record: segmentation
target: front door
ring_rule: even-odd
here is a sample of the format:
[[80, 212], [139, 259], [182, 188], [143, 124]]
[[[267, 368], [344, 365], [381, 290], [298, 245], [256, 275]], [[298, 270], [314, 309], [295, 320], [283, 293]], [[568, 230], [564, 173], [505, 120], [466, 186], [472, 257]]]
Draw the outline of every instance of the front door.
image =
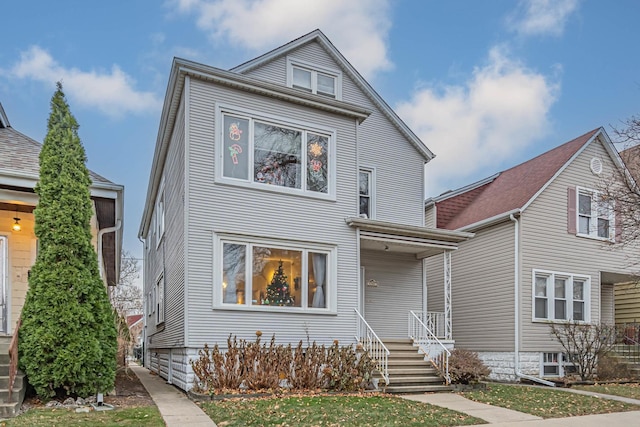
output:
[[6, 333], [7, 329], [7, 314], [8, 310], [7, 303], [7, 293], [8, 271], [8, 259], [7, 240], [6, 236], [0, 236], [0, 333]]

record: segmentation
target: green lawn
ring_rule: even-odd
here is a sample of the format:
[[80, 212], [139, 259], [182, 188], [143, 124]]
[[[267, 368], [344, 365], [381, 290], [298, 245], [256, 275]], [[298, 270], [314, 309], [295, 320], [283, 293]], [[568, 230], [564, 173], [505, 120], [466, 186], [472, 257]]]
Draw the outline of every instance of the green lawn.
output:
[[640, 400], [640, 384], [636, 383], [629, 383], [627, 384], [598, 384], [590, 386], [573, 386], [572, 388], [598, 393], [614, 395], [626, 397]]
[[488, 384], [487, 389], [462, 393], [464, 397], [480, 402], [511, 409], [545, 418], [555, 418], [636, 410], [640, 410], [640, 406], [632, 405], [620, 402], [576, 394], [551, 388], [536, 387], [496, 384]]
[[147, 406], [145, 407], [139, 407], [87, 413], [75, 413], [74, 410], [64, 409], [33, 409], [15, 418], [6, 421], [0, 422], [1, 427], [64, 427], [87, 426], [121, 427], [121, 426], [134, 427], [157, 427], [165, 425], [156, 406]]
[[219, 427], [244, 426], [296, 426], [300, 425], [329, 426], [451, 426], [477, 424], [484, 424], [482, 420], [442, 408], [422, 403], [410, 401], [395, 397], [381, 396], [311, 396], [303, 397], [246, 399], [241, 398], [202, 403], [201, 407]]

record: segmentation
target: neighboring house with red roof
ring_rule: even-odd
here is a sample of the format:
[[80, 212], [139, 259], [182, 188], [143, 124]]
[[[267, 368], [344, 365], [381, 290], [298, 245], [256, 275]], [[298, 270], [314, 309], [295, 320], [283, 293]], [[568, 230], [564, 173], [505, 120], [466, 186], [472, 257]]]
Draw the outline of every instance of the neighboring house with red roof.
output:
[[136, 314], [134, 315], [130, 315], [126, 318], [131, 338], [130, 342], [128, 355], [133, 355], [133, 348], [141, 346], [143, 337], [142, 333], [144, 328], [143, 314]]
[[[623, 169], [623, 164], [604, 129], [598, 128], [521, 164], [478, 182], [427, 200], [425, 224], [442, 229], [473, 232], [475, 237], [459, 244], [459, 249], [452, 254], [452, 298], [453, 336], [457, 347], [475, 350], [490, 368], [494, 379], [513, 380], [524, 377], [562, 377], [570, 367], [563, 363], [562, 349], [550, 332], [550, 322], [572, 320], [593, 323], [614, 321], [614, 285], [631, 279], [629, 249], [615, 244], [618, 237], [614, 207], [600, 203], [597, 190], [602, 180]], [[429, 287], [428, 309], [442, 305], [443, 295]], [[428, 259], [428, 266], [441, 264], [441, 256]], [[428, 280], [438, 283], [442, 279], [436, 275]]]

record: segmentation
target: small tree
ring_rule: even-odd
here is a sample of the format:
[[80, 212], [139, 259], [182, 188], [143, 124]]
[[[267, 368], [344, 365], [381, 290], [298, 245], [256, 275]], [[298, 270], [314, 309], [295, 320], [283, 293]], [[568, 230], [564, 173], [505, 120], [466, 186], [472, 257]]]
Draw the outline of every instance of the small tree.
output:
[[126, 251], [122, 251], [119, 280], [117, 286], [110, 287], [109, 292], [109, 297], [114, 310], [115, 321], [118, 339], [118, 354], [117, 361], [120, 366], [126, 366], [126, 357], [133, 338], [129, 329], [127, 321], [127, 315], [142, 313], [143, 303], [142, 291], [136, 282], [139, 277], [139, 271], [138, 260], [133, 255]]
[[599, 358], [603, 357], [611, 349], [615, 342], [616, 334], [616, 330], [614, 326], [605, 324], [588, 324], [573, 322], [551, 323], [551, 333], [559, 341], [568, 357], [569, 361], [573, 363], [581, 380], [592, 380], [595, 373]]
[[112, 311], [104, 284], [100, 278], [96, 253], [92, 245], [90, 225], [92, 210], [89, 188], [91, 183], [86, 165], [86, 155], [77, 132], [78, 124], [70, 111], [62, 90], [62, 86], [59, 82], [52, 98], [47, 133], [40, 154], [40, 175], [36, 190], [39, 200], [35, 213], [35, 233], [39, 241], [39, 251], [29, 279], [29, 288], [22, 314], [22, 324], [19, 334], [19, 361], [30, 382], [41, 397], [72, 395], [86, 396], [114, 388], [117, 343]]

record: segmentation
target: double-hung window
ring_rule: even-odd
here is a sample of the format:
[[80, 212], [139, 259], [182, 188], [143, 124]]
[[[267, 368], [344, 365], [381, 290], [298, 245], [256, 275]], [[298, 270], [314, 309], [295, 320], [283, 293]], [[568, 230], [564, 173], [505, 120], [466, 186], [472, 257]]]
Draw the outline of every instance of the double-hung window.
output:
[[359, 172], [359, 215], [368, 218], [373, 218], [373, 210], [374, 206], [373, 193], [374, 186], [373, 179], [373, 171], [370, 169], [360, 169]]
[[330, 308], [335, 290], [335, 248], [286, 242], [278, 242], [260, 239], [252, 240], [231, 237], [220, 238], [217, 245], [219, 272], [216, 282], [216, 305], [231, 308], [249, 308], [302, 311], [320, 310], [325, 311]]
[[569, 274], [534, 270], [533, 297], [533, 320], [542, 320], [577, 321], [588, 322], [589, 304], [589, 289], [590, 281], [589, 277]]
[[318, 66], [304, 61], [288, 58], [287, 61], [287, 86], [311, 93], [337, 99], [341, 99], [341, 72], [339, 71]]
[[221, 110], [219, 117], [222, 127], [220, 154], [222, 164], [221, 179], [228, 183], [255, 186], [289, 192], [309, 194], [319, 197], [327, 197], [333, 195], [333, 143], [334, 137], [333, 132], [292, 123], [287, 123], [232, 111]]
[[593, 190], [578, 188], [577, 195], [578, 199], [577, 208], [577, 213], [578, 235], [586, 236], [601, 239], [613, 240], [614, 234], [614, 211], [610, 203], [602, 200], [600, 194]]

